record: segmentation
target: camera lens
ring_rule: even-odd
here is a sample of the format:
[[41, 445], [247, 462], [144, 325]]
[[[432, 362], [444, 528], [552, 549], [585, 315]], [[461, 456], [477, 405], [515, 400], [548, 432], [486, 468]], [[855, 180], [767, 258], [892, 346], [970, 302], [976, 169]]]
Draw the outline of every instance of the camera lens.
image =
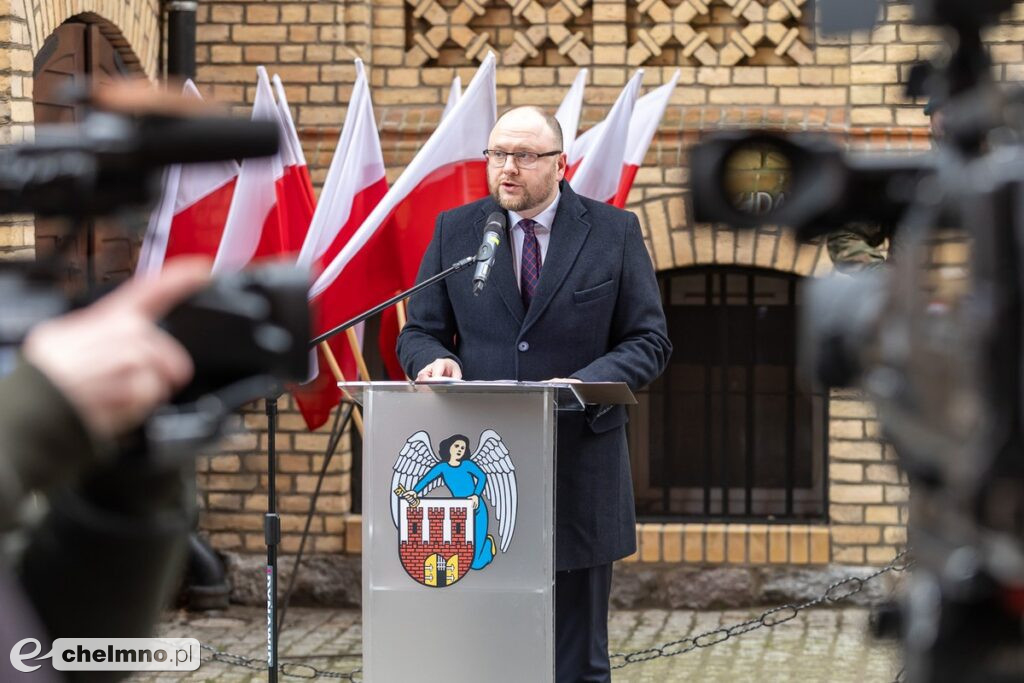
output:
[[748, 140], [740, 144], [727, 155], [724, 164], [724, 187], [732, 208], [743, 215], [766, 217], [778, 211], [785, 202], [790, 190], [792, 179], [792, 167], [789, 157], [781, 148], [766, 141]]

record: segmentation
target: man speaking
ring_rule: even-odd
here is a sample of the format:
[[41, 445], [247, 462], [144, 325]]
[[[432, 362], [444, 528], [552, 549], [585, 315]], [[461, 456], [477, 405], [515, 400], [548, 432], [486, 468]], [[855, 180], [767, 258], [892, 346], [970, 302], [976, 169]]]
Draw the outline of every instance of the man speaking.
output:
[[[518, 107], [507, 112], [496, 121], [486, 149], [489, 197], [438, 215], [435, 232], [419, 270], [419, 282], [478, 249], [493, 212], [507, 213], [509, 229], [499, 246], [485, 286], [476, 297], [471, 273], [464, 271], [410, 299], [408, 322], [398, 339], [398, 354], [407, 374], [419, 380], [435, 379], [626, 382], [634, 391], [654, 380], [664, 369], [671, 351], [656, 278], [634, 214], [576, 195], [563, 179], [567, 164], [557, 119], [534, 107]], [[635, 552], [635, 515], [625, 428], [627, 418], [624, 406], [593, 406], [584, 413], [561, 413], [557, 431], [556, 556], [556, 678], [559, 683], [610, 681], [607, 628], [612, 562]]]

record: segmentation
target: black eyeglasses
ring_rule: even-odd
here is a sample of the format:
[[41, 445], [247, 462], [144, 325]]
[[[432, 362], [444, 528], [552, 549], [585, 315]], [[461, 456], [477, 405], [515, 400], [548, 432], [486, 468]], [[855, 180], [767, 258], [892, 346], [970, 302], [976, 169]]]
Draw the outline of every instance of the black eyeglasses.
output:
[[504, 166], [508, 157], [512, 157], [516, 166], [519, 168], [531, 169], [535, 166], [539, 158], [552, 156], [562, 154], [561, 150], [552, 151], [541, 153], [523, 151], [511, 152], [500, 150], [484, 149], [483, 153], [492, 167], [500, 168]]

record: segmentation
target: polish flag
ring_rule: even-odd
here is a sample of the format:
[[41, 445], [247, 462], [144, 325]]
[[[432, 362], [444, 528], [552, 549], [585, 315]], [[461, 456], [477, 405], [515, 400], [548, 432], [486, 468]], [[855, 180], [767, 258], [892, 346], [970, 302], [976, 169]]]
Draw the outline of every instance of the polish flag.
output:
[[[166, 261], [182, 255], [199, 255], [214, 256], [220, 243], [239, 172], [238, 162], [230, 160], [201, 164], [177, 165], [169, 167], [165, 173], [163, 195], [151, 215], [140, 253], [136, 274], [144, 277], [159, 272]], [[192, 80], [187, 80], [183, 89], [183, 95], [203, 99]]]
[[573, 84], [557, 110], [555, 116], [562, 130], [563, 144], [563, 152], [570, 155], [576, 136], [581, 113], [586, 80], [588, 73], [587, 68], [581, 68], [578, 73]]
[[567, 172], [572, 189], [578, 194], [598, 201], [609, 202], [616, 196], [624, 160], [632, 113], [637, 99], [643, 75], [642, 69], [636, 72], [620, 94], [606, 118], [575, 140], [569, 162], [571, 174]]
[[[357, 75], [342, 131], [308, 232], [297, 259], [297, 265], [318, 275], [341, 251], [387, 191], [384, 163], [367, 80], [362, 61], [356, 59]], [[314, 308], [314, 336], [321, 334], [386, 298], [398, 280], [393, 277], [378, 283], [378, 277], [387, 276], [390, 243], [379, 240], [367, 243], [351, 258], [349, 268], [325, 288]], [[317, 373], [312, 381], [292, 391], [309, 428], [315, 429], [325, 423], [342, 396], [322, 352], [317, 348]], [[356, 364], [345, 335], [341, 333], [327, 341], [347, 380], [356, 378]]]
[[638, 169], [642, 166], [645, 155], [657, 130], [673, 91], [680, 76], [680, 71], [677, 69], [670, 81], [638, 99], [634, 107], [630, 122], [624, 161], [617, 191], [610, 204], [620, 208], [624, 208]]
[[[299, 188], [306, 197], [304, 204], [296, 206], [295, 210], [306, 219], [306, 225], [302, 228], [301, 238], [295, 248], [295, 253], [300, 248], [305, 237], [307, 227], [317, 201], [307, 164], [297, 132], [281, 79], [276, 73], [272, 81], [277, 100], [277, 105], [282, 128], [282, 156], [284, 167], [286, 186]], [[290, 202], [288, 209], [290, 218], [294, 206]]]
[[462, 92], [461, 83], [461, 78], [456, 74], [451, 84], [449, 94], [443, 111], [441, 117], [442, 120], [448, 115], [458, 102], [461, 97]]
[[[212, 268], [215, 274], [237, 272], [253, 261], [287, 254], [292, 241], [286, 213], [287, 202], [284, 181], [284, 166], [280, 152], [269, 157], [244, 159], [242, 164], [221, 242]], [[252, 116], [253, 120], [273, 121], [281, 128], [280, 116], [274, 100], [266, 69], [260, 65], [257, 69], [258, 78]], [[289, 143], [282, 141], [282, 147], [287, 147]]]
[[[324, 324], [329, 328], [413, 285], [422, 257], [432, 235], [438, 213], [488, 195], [486, 165], [482, 153], [496, 118], [495, 57], [489, 53], [459, 101], [434, 132], [380, 202], [332, 260], [310, 289], [310, 299], [324, 311]], [[382, 349], [391, 376], [404, 377], [394, 355], [394, 338], [397, 334], [393, 309], [382, 320]], [[363, 270], [357, 266], [357, 257], [366, 253], [378, 255], [371, 261], [367, 259]], [[335, 287], [336, 280], [346, 284]]]

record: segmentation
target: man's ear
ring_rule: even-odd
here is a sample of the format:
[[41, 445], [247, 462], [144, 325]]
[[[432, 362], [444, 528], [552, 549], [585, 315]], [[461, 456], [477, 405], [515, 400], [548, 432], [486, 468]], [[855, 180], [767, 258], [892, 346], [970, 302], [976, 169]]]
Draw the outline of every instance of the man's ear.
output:
[[556, 180], [560, 181], [564, 178], [567, 168], [567, 155], [563, 152], [557, 157], [556, 168]]

